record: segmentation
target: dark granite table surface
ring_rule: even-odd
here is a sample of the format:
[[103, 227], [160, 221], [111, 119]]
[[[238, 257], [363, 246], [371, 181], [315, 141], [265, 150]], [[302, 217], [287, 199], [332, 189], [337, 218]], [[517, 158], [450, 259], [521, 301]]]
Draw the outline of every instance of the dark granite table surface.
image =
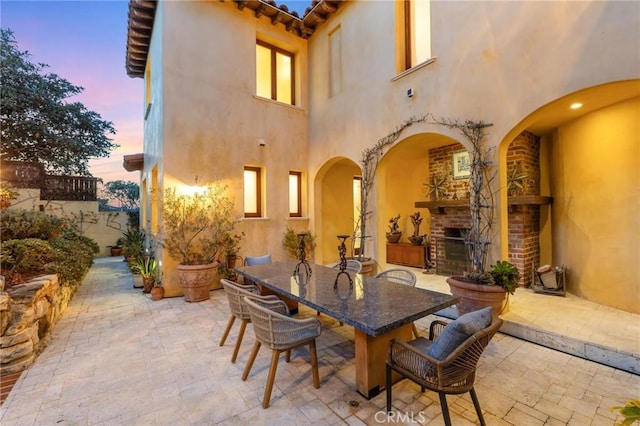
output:
[[234, 268], [237, 273], [277, 293], [281, 294], [356, 328], [371, 336], [377, 336], [457, 303], [457, 299], [451, 295], [404, 285], [381, 279], [376, 279], [358, 274], [351, 274], [352, 287], [344, 273], [340, 276], [336, 286], [336, 280], [339, 270], [310, 263], [310, 275], [305, 272], [304, 268], [299, 268], [300, 274], [294, 275], [298, 261], [287, 261]]

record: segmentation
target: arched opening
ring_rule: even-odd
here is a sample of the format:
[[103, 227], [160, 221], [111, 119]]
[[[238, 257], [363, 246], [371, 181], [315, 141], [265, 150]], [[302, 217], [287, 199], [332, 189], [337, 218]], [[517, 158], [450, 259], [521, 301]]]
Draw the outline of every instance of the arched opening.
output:
[[[358, 164], [345, 157], [337, 157], [329, 160], [321, 167], [317, 174], [314, 182], [316, 205], [315, 218], [315, 231], [317, 239], [317, 245], [315, 253], [317, 263], [326, 264], [337, 261], [339, 257], [337, 248], [338, 244], [337, 235], [352, 235], [354, 231], [355, 213], [356, 206], [354, 192], [354, 180], [360, 176], [361, 170]], [[346, 242], [351, 245], [351, 238]], [[348, 250], [348, 255], [352, 254]]]
[[[518, 265], [525, 276], [525, 284], [530, 285], [532, 266], [543, 264], [565, 265], [567, 269], [567, 290], [573, 294], [603, 305], [638, 313], [640, 304], [638, 285], [640, 249], [640, 206], [638, 193], [640, 161], [640, 85], [636, 80], [611, 83], [589, 88], [567, 95], [540, 108], [527, 117], [507, 135], [500, 146], [500, 188], [512, 187], [511, 194], [501, 190], [500, 214], [502, 230], [502, 254]], [[520, 175], [522, 186], [513, 191], [513, 177]], [[522, 173], [512, 172], [519, 162]], [[571, 104], [582, 104], [581, 108], [571, 109]], [[529, 202], [524, 202], [522, 197], [529, 197]]]
[[[418, 228], [419, 235], [432, 236], [432, 217], [429, 209], [424, 207], [416, 207], [416, 202], [429, 199], [429, 180], [435, 174], [440, 175], [446, 180], [450, 193], [442, 194], [442, 197], [452, 197], [457, 188], [463, 197], [463, 182], [453, 182], [450, 158], [437, 158], [443, 150], [460, 150], [465, 149], [459, 142], [445, 135], [434, 133], [419, 133], [408, 137], [398, 142], [384, 155], [379, 164], [376, 179], [375, 225], [377, 259], [384, 269], [390, 267], [386, 263], [401, 264], [405, 266], [424, 267], [427, 259], [422, 262], [415, 249], [410, 247], [409, 237], [413, 234], [415, 229], [409, 216], [418, 212], [422, 220]], [[402, 235], [398, 244], [387, 244], [386, 236], [390, 218], [400, 215], [398, 223]], [[425, 247], [424, 254], [426, 256], [429, 239], [422, 243]]]

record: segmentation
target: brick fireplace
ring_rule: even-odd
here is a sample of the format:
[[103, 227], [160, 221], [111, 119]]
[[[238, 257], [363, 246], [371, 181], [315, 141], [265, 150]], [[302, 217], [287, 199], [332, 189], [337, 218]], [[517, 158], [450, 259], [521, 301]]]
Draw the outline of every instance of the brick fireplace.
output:
[[[508, 260], [517, 267], [521, 275], [519, 286], [531, 286], [532, 265], [538, 265], [540, 257], [539, 234], [540, 206], [550, 203], [550, 197], [540, 197], [540, 173], [539, 156], [540, 142], [539, 137], [525, 131], [512, 141], [507, 152], [507, 168], [513, 172], [508, 175], [519, 177], [510, 187], [508, 198]], [[436, 266], [436, 273], [444, 275], [458, 275], [468, 269], [469, 263], [461, 232], [470, 227], [470, 213], [468, 205], [468, 179], [452, 179], [452, 154], [465, 148], [460, 144], [453, 144], [429, 150], [429, 182], [433, 182], [433, 177], [446, 180], [437, 200], [416, 202], [416, 207], [428, 207], [431, 216], [430, 233], [432, 241], [431, 262]]]

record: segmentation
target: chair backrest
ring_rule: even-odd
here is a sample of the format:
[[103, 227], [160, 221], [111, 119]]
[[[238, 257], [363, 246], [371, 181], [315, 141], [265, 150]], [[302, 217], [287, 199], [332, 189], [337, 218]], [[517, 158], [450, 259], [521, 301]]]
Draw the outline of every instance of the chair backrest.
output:
[[[362, 263], [357, 260], [353, 259], [349, 259], [347, 260], [346, 271], [349, 272], [356, 273], [360, 273], [362, 270]], [[340, 269], [340, 262], [339, 262], [332, 267], [335, 269]]]
[[475, 333], [466, 340], [443, 361], [443, 365], [441, 370], [440, 385], [445, 390], [450, 391], [459, 387], [464, 388], [473, 386], [477, 364], [484, 350], [502, 325], [503, 320], [499, 318], [492, 322], [489, 326]]
[[270, 253], [265, 255], [259, 256], [246, 256], [244, 260], [245, 265], [249, 266], [262, 264], [266, 264], [271, 263], [271, 257]]
[[225, 279], [221, 279], [221, 283], [223, 287], [229, 303], [229, 305], [232, 315], [239, 319], [250, 319], [250, 314], [244, 302], [244, 296], [256, 296], [260, 294], [256, 286], [250, 285], [243, 285], [235, 283]]
[[381, 278], [390, 281], [411, 286], [415, 286], [417, 279], [415, 273], [409, 270], [397, 268], [393, 268], [379, 273], [373, 278]]
[[321, 333], [321, 322], [315, 318], [299, 319], [289, 317], [273, 310], [265, 306], [263, 302], [247, 297], [243, 299], [249, 310], [256, 338], [260, 343], [273, 349], [282, 350], [295, 346], [299, 342], [307, 341], [316, 337]]

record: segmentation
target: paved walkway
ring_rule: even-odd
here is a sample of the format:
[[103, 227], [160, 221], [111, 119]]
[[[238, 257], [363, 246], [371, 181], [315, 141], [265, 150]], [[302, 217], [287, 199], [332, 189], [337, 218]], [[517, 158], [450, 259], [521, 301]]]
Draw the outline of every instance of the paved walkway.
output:
[[[394, 385], [394, 408], [403, 415], [389, 419], [384, 415], [385, 393], [367, 401], [354, 391], [353, 330], [323, 315], [323, 332], [318, 341], [321, 389], [313, 389], [307, 350], [293, 352], [291, 363], [280, 362], [270, 408], [262, 410], [261, 403], [270, 357], [269, 351], [262, 350], [247, 381], [239, 379], [255, 338], [249, 325], [237, 362], [231, 365], [230, 359], [238, 328], [236, 324], [224, 348], [217, 345], [229, 315], [226, 299], [222, 290], [212, 292], [210, 301], [187, 303], [180, 297], [154, 302], [132, 286], [132, 280], [123, 262], [108, 257], [97, 261], [56, 327], [49, 345], [31, 368], [24, 372], [0, 410], [0, 423], [4, 425], [204, 425], [269, 424], [286, 425], [411, 423], [443, 425], [437, 394], [430, 392], [420, 393], [419, 387], [405, 380]], [[478, 370], [476, 388], [488, 425], [612, 425], [616, 415], [608, 409], [640, 394], [640, 376], [498, 333], [484, 352]], [[478, 424], [469, 396], [448, 396], [454, 425]], [[425, 330], [433, 316], [417, 322], [419, 329]], [[302, 308], [301, 315], [315, 316], [315, 312]], [[420, 281], [436, 279], [432, 276], [423, 276]]]

